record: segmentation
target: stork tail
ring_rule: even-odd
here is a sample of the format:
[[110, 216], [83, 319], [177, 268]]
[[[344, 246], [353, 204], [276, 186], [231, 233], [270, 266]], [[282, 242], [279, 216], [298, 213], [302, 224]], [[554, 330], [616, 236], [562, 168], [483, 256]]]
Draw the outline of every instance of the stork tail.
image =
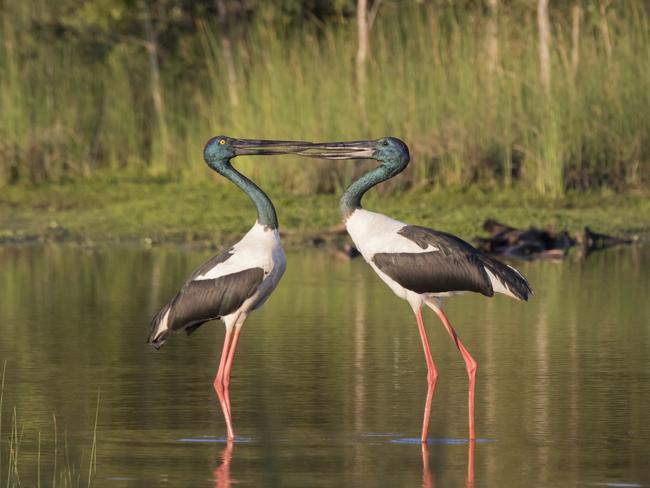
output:
[[522, 274], [513, 267], [483, 255], [481, 260], [492, 284], [493, 290], [496, 292], [502, 293], [517, 299], [527, 301], [529, 296], [533, 294], [532, 288]]
[[168, 304], [159, 311], [153, 318], [151, 322], [151, 331], [148, 339], [148, 343], [153, 346], [156, 350], [160, 349], [166, 341], [170, 333], [169, 320], [170, 306]]

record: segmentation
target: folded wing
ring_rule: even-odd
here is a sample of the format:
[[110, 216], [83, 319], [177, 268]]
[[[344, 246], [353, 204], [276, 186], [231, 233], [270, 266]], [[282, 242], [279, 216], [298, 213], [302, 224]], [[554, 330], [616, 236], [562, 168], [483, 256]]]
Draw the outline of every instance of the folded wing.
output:
[[256, 292], [264, 278], [264, 270], [259, 267], [255, 267], [219, 277], [215, 279], [195, 280], [189, 280], [167, 305], [160, 310], [152, 320], [149, 342], [158, 347], [163, 343], [170, 331], [186, 330], [188, 334], [195, 330], [204, 323], [230, 314], [236, 311]]
[[422, 249], [436, 249], [420, 253], [378, 253], [373, 256], [372, 260], [379, 269], [403, 287], [417, 293], [440, 293], [458, 291], [469, 291], [491, 296], [496, 292], [503, 293], [518, 299], [526, 300], [532, 291], [527, 281], [518, 271], [482, 253], [466, 242], [452, 235], [423, 227], [408, 225], [399, 230], [398, 234], [412, 241]]

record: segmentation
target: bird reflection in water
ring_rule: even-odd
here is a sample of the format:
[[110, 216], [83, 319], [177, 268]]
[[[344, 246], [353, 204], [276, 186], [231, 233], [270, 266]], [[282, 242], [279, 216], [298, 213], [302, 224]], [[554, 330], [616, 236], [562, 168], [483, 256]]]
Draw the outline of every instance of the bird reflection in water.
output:
[[[429, 451], [427, 443], [421, 443], [423, 468], [422, 483], [422, 488], [435, 488], [435, 482], [433, 474], [429, 464]], [[467, 469], [467, 475], [465, 485], [466, 488], [474, 488], [474, 458], [475, 440], [468, 440]]]
[[214, 486], [216, 488], [230, 488], [231, 486], [230, 464], [232, 459], [232, 455], [234, 443], [230, 438], [226, 444], [226, 446], [221, 453], [221, 464], [216, 467], [213, 472]]

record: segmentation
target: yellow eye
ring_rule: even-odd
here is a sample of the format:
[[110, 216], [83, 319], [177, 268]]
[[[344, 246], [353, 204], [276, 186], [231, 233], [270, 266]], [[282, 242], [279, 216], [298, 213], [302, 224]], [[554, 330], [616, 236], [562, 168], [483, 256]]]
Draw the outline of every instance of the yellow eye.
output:
[[226, 141], [224, 140], [226, 139], [221, 139], [219, 142], [220, 145], [224, 145]]

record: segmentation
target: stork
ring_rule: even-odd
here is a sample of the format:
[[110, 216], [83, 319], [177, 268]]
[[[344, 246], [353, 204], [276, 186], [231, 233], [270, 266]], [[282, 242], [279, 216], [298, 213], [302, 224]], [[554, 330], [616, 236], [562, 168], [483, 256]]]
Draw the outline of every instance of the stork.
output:
[[369, 189], [401, 173], [408, 165], [410, 157], [407, 145], [397, 138], [387, 137], [373, 141], [318, 143], [296, 153], [304, 156], [331, 159], [375, 159], [380, 165], [362, 175], [347, 188], [340, 199], [340, 209], [347, 231], [365, 260], [396, 295], [408, 302], [414, 312], [426, 360], [428, 386], [421, 437], [421, 442], [426, 444], [430, 413], [430, 408], [438, 377], [438, 373], [431, 354], [421, 312], [422, 306], [426, 305], [436, 313], [463, 358], [469, 380], [468, 396], [469, 438], [475, 440], [474, 403], [477, 364], [450, 323], [442, 308], [443, 298], [466, 292], [476, 292], [491, 297], [497, 292], [519, 300], [527, 300], [532, 290], [526, 279], [514, 268], [485, 255], [463, 240], [451, 234], [416, 225], [410, 225], [381, 214], [362, 209], [361, 199]]
[[203, 154], [205, 161], [210, 168], [231, 181], [251, 198], [257, 209], [257, 221], [243, 238], [231, 247], [206, 261], [195, 270], [179, 291], [151, 320], [151, 331], [148, 342], [158, 350], [165, 342], [171, 333], [183, 330], [189, 335], [206, 322], [221, 319], [225, 325], [225, 336], [217, 373], [213, 384], [217, 394], [226, 424], [228, 440], [234, 439], [229, 391], [230, 375], [241, 328], [250, 313], [260, 308], [273, 292], [285, 271], [286, 261], [279, 234], [277, 214], [269, 197], [254, 183], [236, 170], [231, 164], [232, 158], [241, 155], [258, 155], [281, 154], [288, 152], [283, 141], [233, 139], [225, 136], [218, 136], [210, 139], [205, 146]]

